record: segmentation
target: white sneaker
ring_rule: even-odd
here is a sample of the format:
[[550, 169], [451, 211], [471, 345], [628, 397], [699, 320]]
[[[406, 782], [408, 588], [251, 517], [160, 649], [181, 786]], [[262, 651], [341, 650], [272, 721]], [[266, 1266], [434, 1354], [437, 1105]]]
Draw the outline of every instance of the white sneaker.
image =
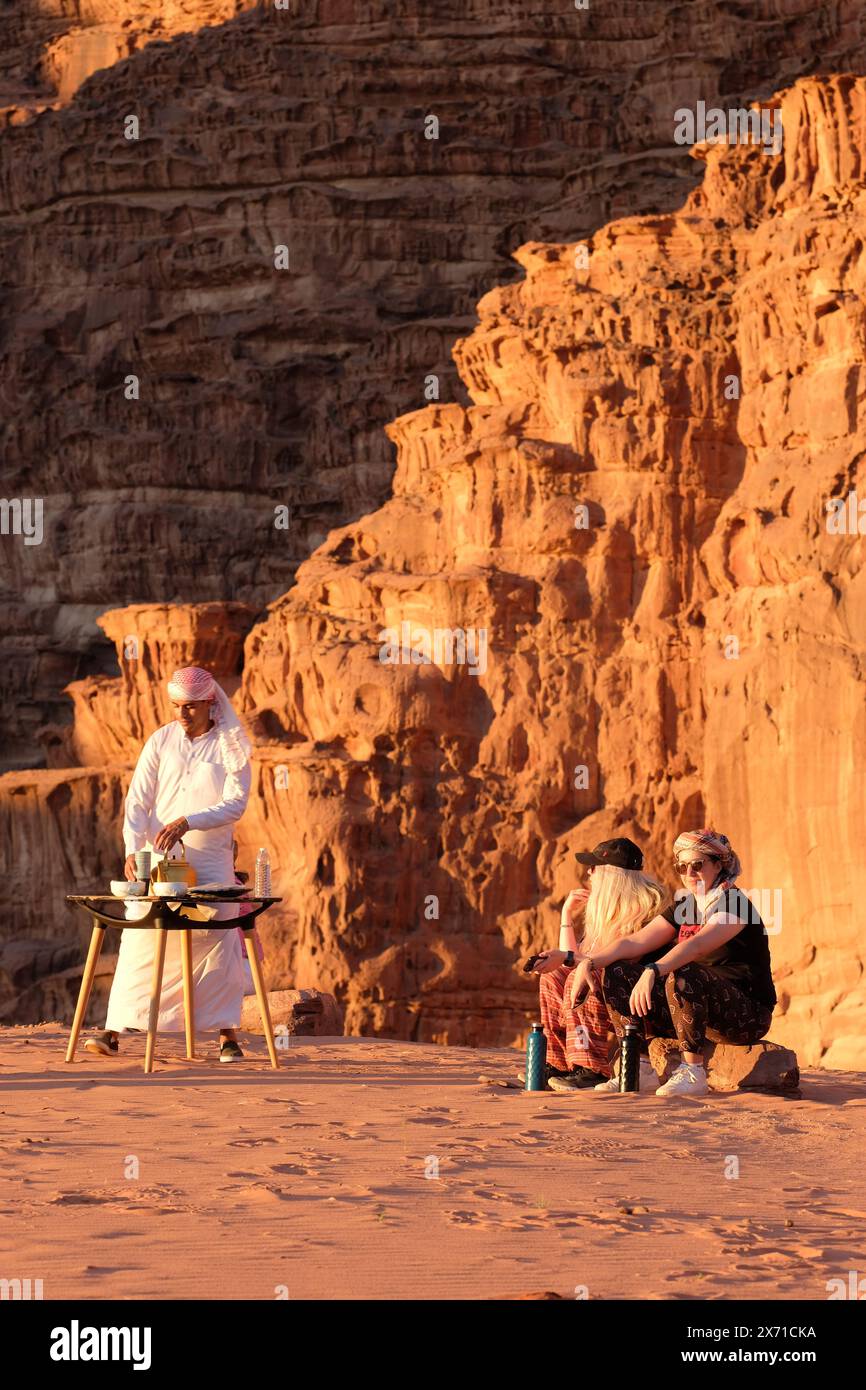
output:
[[710, 1092], [705, 1067], [701, 1064], [694, 1064], [682, 1062], [676, 1069], [668, 1081], [657, 1090], [656, 1094], [660, 1096], [683, 1095], [701, 1096]]
[[[641, 1055], [639, 1071], [639, 1092], [644, 1093], [656, 1093], [658, 1085], [658, 1075], [647, 1058]], [[619, 1092], [619, 1077], [615, 1075], [608, 1080], [592, 1088], [597, 1091]]]

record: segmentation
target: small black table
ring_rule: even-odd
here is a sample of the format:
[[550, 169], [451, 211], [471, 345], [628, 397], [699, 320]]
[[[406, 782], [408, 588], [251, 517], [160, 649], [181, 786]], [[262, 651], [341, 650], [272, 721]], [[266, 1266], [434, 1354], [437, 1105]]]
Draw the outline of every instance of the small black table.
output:
[[[187, 1058], [194, 1059], [194, 1004], [192, 980], [192, 928], [185, 908], [210, 907], [235, 903], [242, 905], [257, 904], [255, 910], [233, 919], [208, 922], [209, 930], [242, 930], [247, 942], [247, 953], [272, 1067], [276, 1069], [279, 1065], [265, 987], [252, 936], [254, 918], [282, 899], [273, 897], [214, 897], [184, 895], [176, 899], [154, 895], [119, 897], [109, 894], [67, 895], [66, 901], [89, 912], [93, 922], [91, 939], [66, 1054], [66, 1063], [72, 1062], [88, 1004], [105, 931], [112, 926], [122, 930], [146, 929], [155, 931], [154, 967], [144, 1065], [145, 1073], [152, 1073], [168, 930], [179, 930], [181, 934], [186, 1050]], [[149, 903], [151, 907], [145, 916], [131, 920], [105, 913], [93, 904]]]

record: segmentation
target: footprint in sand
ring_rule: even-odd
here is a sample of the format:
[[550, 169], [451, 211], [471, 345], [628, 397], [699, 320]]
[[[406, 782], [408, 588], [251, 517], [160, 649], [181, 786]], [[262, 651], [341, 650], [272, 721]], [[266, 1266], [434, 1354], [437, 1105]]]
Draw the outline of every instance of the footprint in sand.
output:
[[131, 1186], [120, 1191], [109, 1191], [89, 1193], [75, 1192], [57, 1193], [48, 1200], [51, 1205], [78, 1206], [112, 1206], [128, 1211], [145, 1210], [158, 1215], [165, 1215], [180, 1212], [182, 1208], [171, 1203], [170, 1199], [183, 1195], [176, 1190], [157, 1188], [142, 1189]]
[[525, 1146], [534, 1146], [549, 1141], [550, 1136], [545, 1130], [528, 1130], [519, 1132], [511, 1141]]
[[[249, 1187], [243, 1194], [246, 1201], [269, 1201], [276, 1200], [287, 1201], [298, 1200], [298, 1195], [287, 1191], [275, 1185], [263, 1184], [256, 1184]], [[241, 1204], [235, 1204], [233, 1209], [238, 1210]]]
[[279, 1142], [274, 1138], [264, 1137], [262, 1138], [246, 1139], [229, 1141], [229, 1147], [256, 1147], [264, 1145], [273, 1145]]
[[445, 1213], [446, 1217], [452, 1224], [477, 1227], [482, 1228], [491, 1224], [479, 1212], [464, 1210], [453, 1210]]
[[310, 1168], [295, 1164], [279, 1164], [277, 1165], [272, 1165], [269, 1170], [274, 1173], [303, 1176], [310, 1174], [314, 1171]]
[[78, 1193], [60, 1193], [49, 1199], [50, 1204], [63, 1205], [103, 1205], [111, 1203], [115, 1199], [108, 1196], [100, 1196], [92, 1194]]
[[472, 1180], [461, 1180], [456, 1185], [469, 1187], [469, 1195], [483, 1201], [507, 1202], [513, 1206], [516, 1200], [508, 1194], [492, 1190], [477, 1187], [473, 1185]]

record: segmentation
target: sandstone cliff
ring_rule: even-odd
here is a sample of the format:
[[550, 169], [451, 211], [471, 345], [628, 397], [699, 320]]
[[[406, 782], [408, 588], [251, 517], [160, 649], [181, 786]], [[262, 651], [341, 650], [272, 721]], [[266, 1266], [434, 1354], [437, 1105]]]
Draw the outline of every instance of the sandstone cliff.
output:
[[[399, 450], [393, 497], [381, 510], [333, 534], [246, 641], [242, 704], [288, 775], [261, 781], [269, 836], [280, 844], [281, 881], [300, 917], [292, 955], [299, 983], [343, 982], [349, 1026], [459, 1041], [510, 1040], [527, 1004], [513, 961], [556, 933], [556, 907], [574, 880], [571, 852], [611, 833], [629, 833], [647, 847], [651, 865], [667, 877], [676, 832], [708, 818], [729, 831], [744, 859], [743, 887], [763, 890], [781, 1003], [771, 1036], [833, 1066], [864, 1063], [862, 786], [854, 773], [864, 753], [862, 538], [827, 533], [827, 501], [860, 485], [864, 437], [866, 80], [805, 80], [780, 96], [785, 150], [777, 159], [745, 146], [696, 149], [706, 168], [702, 184], [677, 214], [617, 220], [592, 237], [588, 268], [575, 270], [574, 246], [529, 244], [516, 253], [526, 278], [484, 296], [478, 327], [454, 353], [474, 404], [438, 406], [404, 416], [388, 429]], [[447, 664], [382, 664], [383, 632], [406, 625], [417, 654], [434, 629], [484, 629], [489, 645], [485, 670]]]
[[[69, 717], [60, 692], [68, 679], [109, 673], [114, 659], [94, 620], [105, 608], [150, 602], [234, 599], [258, 607], [288, 589], [298, 564], [336, 527], [379, 507], [388, 497], [394, 464], [384, 425], [439, 393], [440, 402], [468, 401], [450, 356], [455, 338], [472, 330], [477, 297], [515, 277], [510, 254], [527, 241], [576, 241], [615, 216], [677, 207], [696, 178], [695, 164], [672, 139], [674, 108], [702, 99], [727, 104], [767, 94], [805, 71], [842, 71], [865, 60], [864, 17], [860, 1], [763, 0], [748, 7], [611, 0], [589, 9], [444, 0], [433, 8], [382, 0], [366, 6], [323, 0], [281, 12], [235, 0], [39, 0], [8, 0], [0, 17], [0, 268], [0, 427], [5, 495], [44, 498], [46, 540], [32, 548], [2, 537], [7, 569], [0, 595], [0, 768], [42, 765], [58, 745], [53, 726]], [[275, 245], [288, 246], [289, 271], [274, 270]], [[289, 508], [288, 529], [274, 527], [275, 505]], [[125, 138], [130, 113], [140, 122], [139, 140]], [[429, 115], [439, 119], [438, 140], [424, 138]], [[124, 395], [129, 376], [138, 377], [138, 399]]]
[[[771, 1037], [797, 1049], [802, 1064], [864, 1065], [861, 818], [863, 616], [861, 538], [827, 531], [827, 500], [859, 487], [863, 426], [866, 79], [804, 80], [778, 97], [786, 138], [779, 158], [744, 146], [696, 148], [704, 180], [677, 212], [615, 220], [592, 236], [585, 268], [572, 243], [523, 245], [515, 256], [525, 275], [481, 299], [478, 326], [454, 351], [472, 405], [440, 404], [402, 416], [388, 430], [398, 452], [392, 499], [373, 513], [332, 533], [246, 639], [240, 703], [259, 741], [252, 807], [240, 826], [245, 856], [258, 842], [271, 845], [287, 910], [268, 926], [272, 983], [334, 989], [346, 1006], [347, 1028], [453, 1042], [513, 1042], [534, 1007], [519, 959], [555, 939], [559, 903], [574, 880], [572, 852], [616, 832], [643, 843], [651, 869], [670, 882], [670, 846], [678, 829], [710, 819], [730, 834], [744, 859], [743, 886], [764, 892], [780, 1003]], [[3, 778], [0, 794], [30, 798], [30, 865], [61, 893], [44, 807], [54, 797], [76, 846], [97, 803], [101, 827], [118, 813], [116, 774], [99, 769]], [[111, 617], [114, 638], [133, 629], [162, 643], [159, 663], [140, 652], [134, 667], [118, 652], [140, 732], [147, 725], [146, 683], [172, 662], [173, 615], [137, 610]], [[483, 662], [419, 661], [430, 633], [486, 633]], [[118, 758], [124, 721], [90, 720], [79, 747], [94, 761]], [[405, 662], [382, 662], [389, 629], [406, 643]], [[200, 660], [206, 646], [184, 640], [175, 650]], [[105, 681], [96, 694], [110, 704], [122, 688]], [[73, 689], [79, 719], [87, 686]]]

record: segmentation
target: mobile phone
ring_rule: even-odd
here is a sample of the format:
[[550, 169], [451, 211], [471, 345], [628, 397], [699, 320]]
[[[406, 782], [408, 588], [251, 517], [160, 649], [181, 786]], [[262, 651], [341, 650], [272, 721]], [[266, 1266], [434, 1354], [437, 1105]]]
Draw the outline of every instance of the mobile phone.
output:
[[536, 953], [529, 958], [524, 965], [523, 970], [524, 973], [528, 973], [532, 971], [536, 963], [539, 959], [542, 953]]

